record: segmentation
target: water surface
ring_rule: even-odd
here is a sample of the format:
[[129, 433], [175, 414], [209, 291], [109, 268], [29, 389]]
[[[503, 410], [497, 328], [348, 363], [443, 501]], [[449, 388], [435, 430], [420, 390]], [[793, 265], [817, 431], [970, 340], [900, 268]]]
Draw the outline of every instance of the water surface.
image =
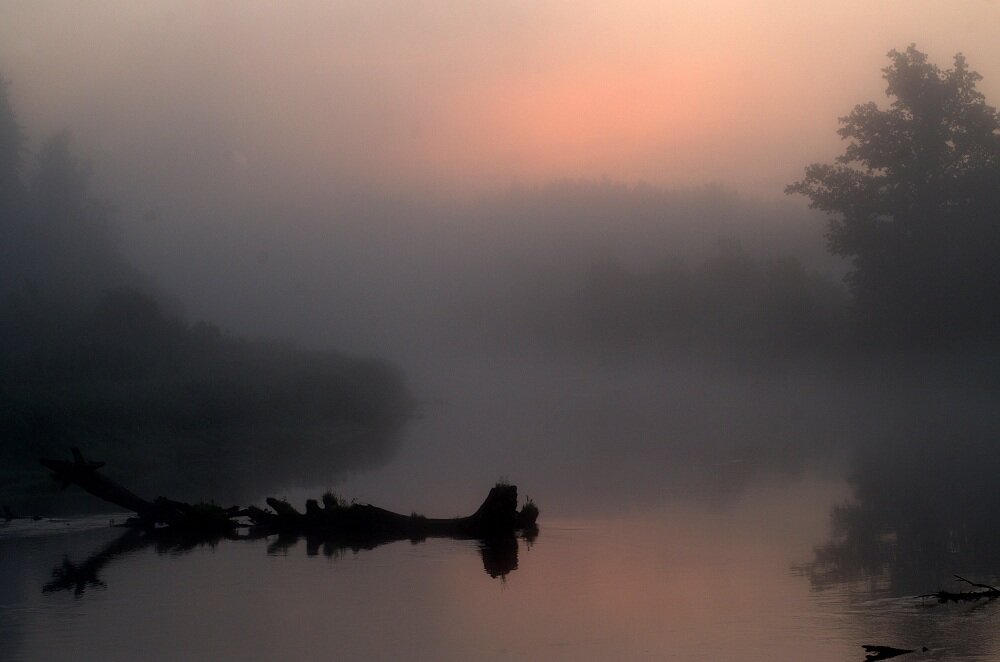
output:
[[[678, 502], [608, 517], [543, 518], [535, 541], [518, 540], [515, 558], [499, 573], [479, 541], [442, 539], [393, 543], [370, 550], [352, 550], [270, 540], [227, 540], [188, 548], [120, 544], [122, 529], [110, 528], [106, 517], [52, 522], [13, 522], [0, 529], [4, 581], [0, 593], [0, 658], [13, 660], [424, 659], [464, 660], [477, 659], [605, 660], [622, 659], [861, 660], [863, 642], [932, 649], [900, 659], [988, 660], [1000, 656], [1000, 604], [943, 605], [898, 594], [889, 581], [873, 576], [846, 581], [819, 580], [814, 547], [830, 537], [828, 509], [846, 495], [842, 484], [807, 479], [796, 483], [754, 488], [728, 505]], [[78, 582], [63, 582], [67, 559], [73, 568], [94, 570]], [[947, 582], [947, 574], [926, 590]]]

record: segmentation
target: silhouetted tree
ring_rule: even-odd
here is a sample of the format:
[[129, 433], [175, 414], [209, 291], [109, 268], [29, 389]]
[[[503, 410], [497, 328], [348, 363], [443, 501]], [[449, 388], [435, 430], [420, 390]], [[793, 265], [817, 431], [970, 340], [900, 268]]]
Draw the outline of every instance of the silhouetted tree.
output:
[[856, 106], [841, 122], [840, 135], [850, 143], [835, 164], [811, 164], [802, 180], [787, 187], [786, 192], [807, 195], [813, 207], [832, 214], [828, 235], [830, 251], [853, 260], [854, 270], [847, 276], [861, 330], [880, 338], [946, 344], [964, 340], [1000, 337], [1000, 266], [996, 261], [1000, 239], [1000, 116], [975, 87], [981, 76], [969, 69], [962, 54], [955, 55], [953, 68], [944, 70], [927, 61], [927, 56], [912, 45], [904, 51], [890, 51], [891, 65], [883, 70], [889, 96], [894, 99], [888, 109], [879, 109], [874, 102]]

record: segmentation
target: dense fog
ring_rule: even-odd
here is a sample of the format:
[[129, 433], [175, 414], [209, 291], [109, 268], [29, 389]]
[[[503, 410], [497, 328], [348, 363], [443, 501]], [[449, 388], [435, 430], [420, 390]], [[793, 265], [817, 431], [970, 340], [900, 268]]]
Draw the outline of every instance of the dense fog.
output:
[[140, 477], [147, 490], [193, 498], [241, 498], [259, 494], [260, 486], [322, 478], [330, 480], [350, 467], [370, 465], [386, 455], [412, 405], [398, 370], [381, 361], [343, 356], [330, 350], [302, 350], [286, 342], [244, 339], [205, 321], [190, 322], [151, 285], [149, 277], [120, 251], [120, 228], [114, 225], [108, 205], [89, 191], [87, 169], [71, 150], [67, 134], [56, 135], [31, 157], [24, 153], [21, 131], [4, 89], [0, 92], [1, 216], [4, 241], [0, 253], [0, 391], [3, 395], [2, 444], [4, 495], [12, 509], [58, 507], [52, 484], [35, 468], [38, 458], [64, 455], [72, 445], [112, 461], [115, 472]]
[[[915, 550], [949, 543], [979, 554], [996, 530], [997, 409], [1000, 270], [996, 262], [1000, 150], [996, 113], [979, 92], [998, 89], [991, 61], [972, 61], [988, 78], [978, 81], [963, 60], [936, 48], [930, 59], [905, 43], [849, 90], [858, 106], [841, 123], [846, 156], [827, 165], [843, 147], [801, 158], [776, 145], [767, 180], [782, 177], [792, 196], [760, 184], [747, 192], [733, 185], [610, 175], [508, 177], [510, 169], [476, 170], [476, 186], [448, 186], [448, 168], [423, 181], [388, 158], [386, 144], [410, 145], [396, 118], [365, 160], [369, 100], [352, 97], [328, 127], [315, 106], [303, 110], [304, 134], [288, 134], [290, 111], [271, 99], [270, 116], [251, 99], [232, 121], [267, 138], [242, 144], [226, 124], [232, 98], [213, 106], [215, 78], [192, 69], [192, 90], [183, 87], [185, 69], [169, 70], [173, 104], [146, 108], [108, 79], [99, 103], [41, 117], [18, 109], [40, 99], [29, 58], [8, 70], [0, 98], [0, 461], [0, 502], [20, 511], [55, 512], [95, 506], [79, 493], [59, 492], [35, 462], [78, 446], [146, 496], [247, 502], [272, 493], [296, 497], [326, 489], [396, 509], [452, 514], [472, 505], [497, 478], [513, 481], [551, 512], [570, 514], [642, 507], [678, 497], [725, 503], [755, 481], [794, 481], [809, 471], [848, 479], [855, 499], [834, 512], [835, 537], [807, 569], [817, 586], [886, 564], [884, 534]], [[324, 170], [332, 138], [342, 141], [347, 156]], [[828, 136], [849, 106], [824, 108]], [[380, 93], [404, 96], [396, 71]], [[882, 65], [890, 97], [876, 97]], [[49, 136], [58, 118], [73, 131]], [[109, 130], [132, 111], [138, 121]], [[236, 70], [222, 62], [219, 80]], [[344, 90], [370, 89], [357, 80]]]

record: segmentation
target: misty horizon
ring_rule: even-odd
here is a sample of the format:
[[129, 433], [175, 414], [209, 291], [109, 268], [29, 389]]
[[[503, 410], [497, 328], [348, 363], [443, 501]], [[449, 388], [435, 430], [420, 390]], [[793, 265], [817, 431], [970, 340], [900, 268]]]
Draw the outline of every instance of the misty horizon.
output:
[[700, 3], [299, 2], [289, 5], [105, 0], [77, 4], [42, 1], [0, 7], [0, 557], [12, 560], [0, 583], [0, 659], [73, 659], [83, 650], [103, 659], [324, 658], [332, 649], [362, 659], [631, 659], [651, 656], [845, 659], [902, 650], [911, 660], [996, 658], [1000, 444], [1000, 68], [1000, 3]]

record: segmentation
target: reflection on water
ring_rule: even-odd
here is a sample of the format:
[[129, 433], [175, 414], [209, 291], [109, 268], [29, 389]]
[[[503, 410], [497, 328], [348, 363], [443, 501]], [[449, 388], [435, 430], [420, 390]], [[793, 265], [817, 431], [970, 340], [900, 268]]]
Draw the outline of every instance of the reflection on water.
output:
[[[362, 544], [356, 543], [347, 543], [340, 539], [333, 539], [320, 535], [282, 534], [268, 537], [273, 539], [267, 544], [267, 554], [272, 555], [285, 555], [304, 538], [306, 555], [312, 557], [320, 554], [331, 559], [341, 558], [347, 550], [356, 553], [364, 550], [371, 550], [383, 545], [390, 544], [396, 540], [369, 541]], [[508, 535], [474, 540], [478, 548], [485, 572], [493, 578], [503, 578], [518, 567], [518, 536]], [[531, 543], [537, 538], [538, 530], [534, 529], [520, 537], [527, 543]], [[234, 536], [229, 538], [233, 540], [245, 539], [250, 540], [255, 538], [251, 535], [246, 537]], [[409, 542], [415, 545], [426, 541], [426, 539], [414, 539]]]
[[992, 600], [960, 600], [943, 603], [931, 595], [941, 591], [952, 593], [982, 590], [956, 579], [957, 574], [976, 583], [995, 585], [1000, 574], [1000, 493], [996, 488], [997, 463], [991, 435], [952, 431], [948, 434], [916, 433], [906, 438], [879, 444], [857, 458], [851, 480], [853, 499], [830, 508], [830, 529], [827, 540], [816, 548], [810, 561], [795, 568], [806, 576], [820, 599], [841, 599], [851, 606], [846, 613], [870, 626], [875, 643], [892, 643], [915, 649], [925, 645], [932, 649], [922, 657], [915, 654], [902, 659], [998, 659], [995, 631], [1000, 622], [1000, 604]]
[[[787, 623], [792, 614], [806, 611], [810, 598], [807, 584], [787, 573], [789, 562], [807, 552], [822, 528], [809, 524], [830, 502], [829, 495], [800, 499], [779, 518], [774, 516], [784, 497], [762, 495], [731, 509], [684, 505], [605, 520], [546, 521], [537, 541], [429, 539], [416, 545], [404, 540], [367, 550], [331, 547], [310, 539], [220, 540], [213, 545], [172, 544], [104, 528], [64, 535], [0, 539], [17, 581], [4, 601], [0, 640], [19, 646], [13, 659], [74, 660], [73, 651], [87, 650], [107, 659], [330, 659], [636, 659], [677, 655], [691, 659], [746, 657], [794, 659], [793, 651], [813, 638], [809, 627]], [[67, 554], [75, 571], [61, 574]], [[834, 641], [832, 650], [844, 651], [844, 642]], [[78, 600], [72, 596], [80, 585], [84, 592]]]
[[[306, 535], [286, 534], [267, 536], [233, 533], [228, 535], [212, 534], [207, 535], [188, 531], [175, 531], [169, 528], [159, 528], [151, 530], [128, 529], [118, 537], [106, 543], [79, 563], [72, 562], [68, 555], [52, 570], [52, 578], [43, 585], [43, 592], [70, 591], [78, 598], [90, 587], [107, 588], [107, 583], [99, 577], [99, 572], [114, 561], [125, 559], [139, 551], [149, 547], [154, 548], [157, 554], [181, 555], [206, 546], [214, 549], [221, 541], [251, 541], [269, 538], [266, 548], [267, 555], [285, 555], [304, 538], [307, 557], [321, 554], [330, 559], [340, 559], [348, 550], [357, 553], [363, 550], [371, 550], [392, 541], [371, 541], [353, 544], [321, 535]], [[503, 578], [518, 567], [518, 538], [510, 535], [475, 540], [486, 573], [493, 578]], [[529, 544], [537, 538], [538, 530], [534, 529], [522, 537]], [[413, 545], [424, 540], [412, 540]]]
[[1000, 492], [996, 488], [998, 466], [992, 440], [967, 437], [948, 440], [910, 438], [908, 444], [885, 448], [859, 458], [852, 476], [853, 500], [832, 507], [830, 540], [817, 548], [813, 562], [804, 567], [816, 591], [842, 584], [865, 585], [871, 593], [901, 596], [927, 593], [942, 588], [960, 590], [953, 577], [954, 573], [992, 584], [1000, 572]]
[[862, 643], [930, 650], [900, 660], [990, 660], [1000, 655], [1000, 602], [944, 606], [892, 593], [882, 572], [878, 592], [859, 588], [858, 581], [814, 583], [789, 570], [814, 555], [814, 543], [829, 535], [827, 513], [848, 494], [842, 484], [807, 482], [757, 488], [726, 505], [678, 502], [604, 519], [545, 520], [543, 533], [535, 542], [431, 539], [416, 544], [406, 541], [355, 549], [308, 538], [174, 540], [106, 527], [34, 536], [0, 536], [5, 579], [0, 591], [0, 660], [78, 660], [83, 650], [92, 658], [113, 660], [326, 659], [504, 659], [575, 660], [662, 659], [709, 660], [863, 660]]
[[74, 564], [68, 556], [64, 557], [63, 562], [52, 570], [52, 579], [44, 585], [43, 592], [47, 593], [62, 590], [72, 590], [75, 596], [80, 597], [88, 587], [106, 588], [107, 584], [98, 577], [99, 570], [115, 559], [124, 556], [149, 544], [141, 532], [133, 530], [128, 532], [104, 546], [82, 563]]

